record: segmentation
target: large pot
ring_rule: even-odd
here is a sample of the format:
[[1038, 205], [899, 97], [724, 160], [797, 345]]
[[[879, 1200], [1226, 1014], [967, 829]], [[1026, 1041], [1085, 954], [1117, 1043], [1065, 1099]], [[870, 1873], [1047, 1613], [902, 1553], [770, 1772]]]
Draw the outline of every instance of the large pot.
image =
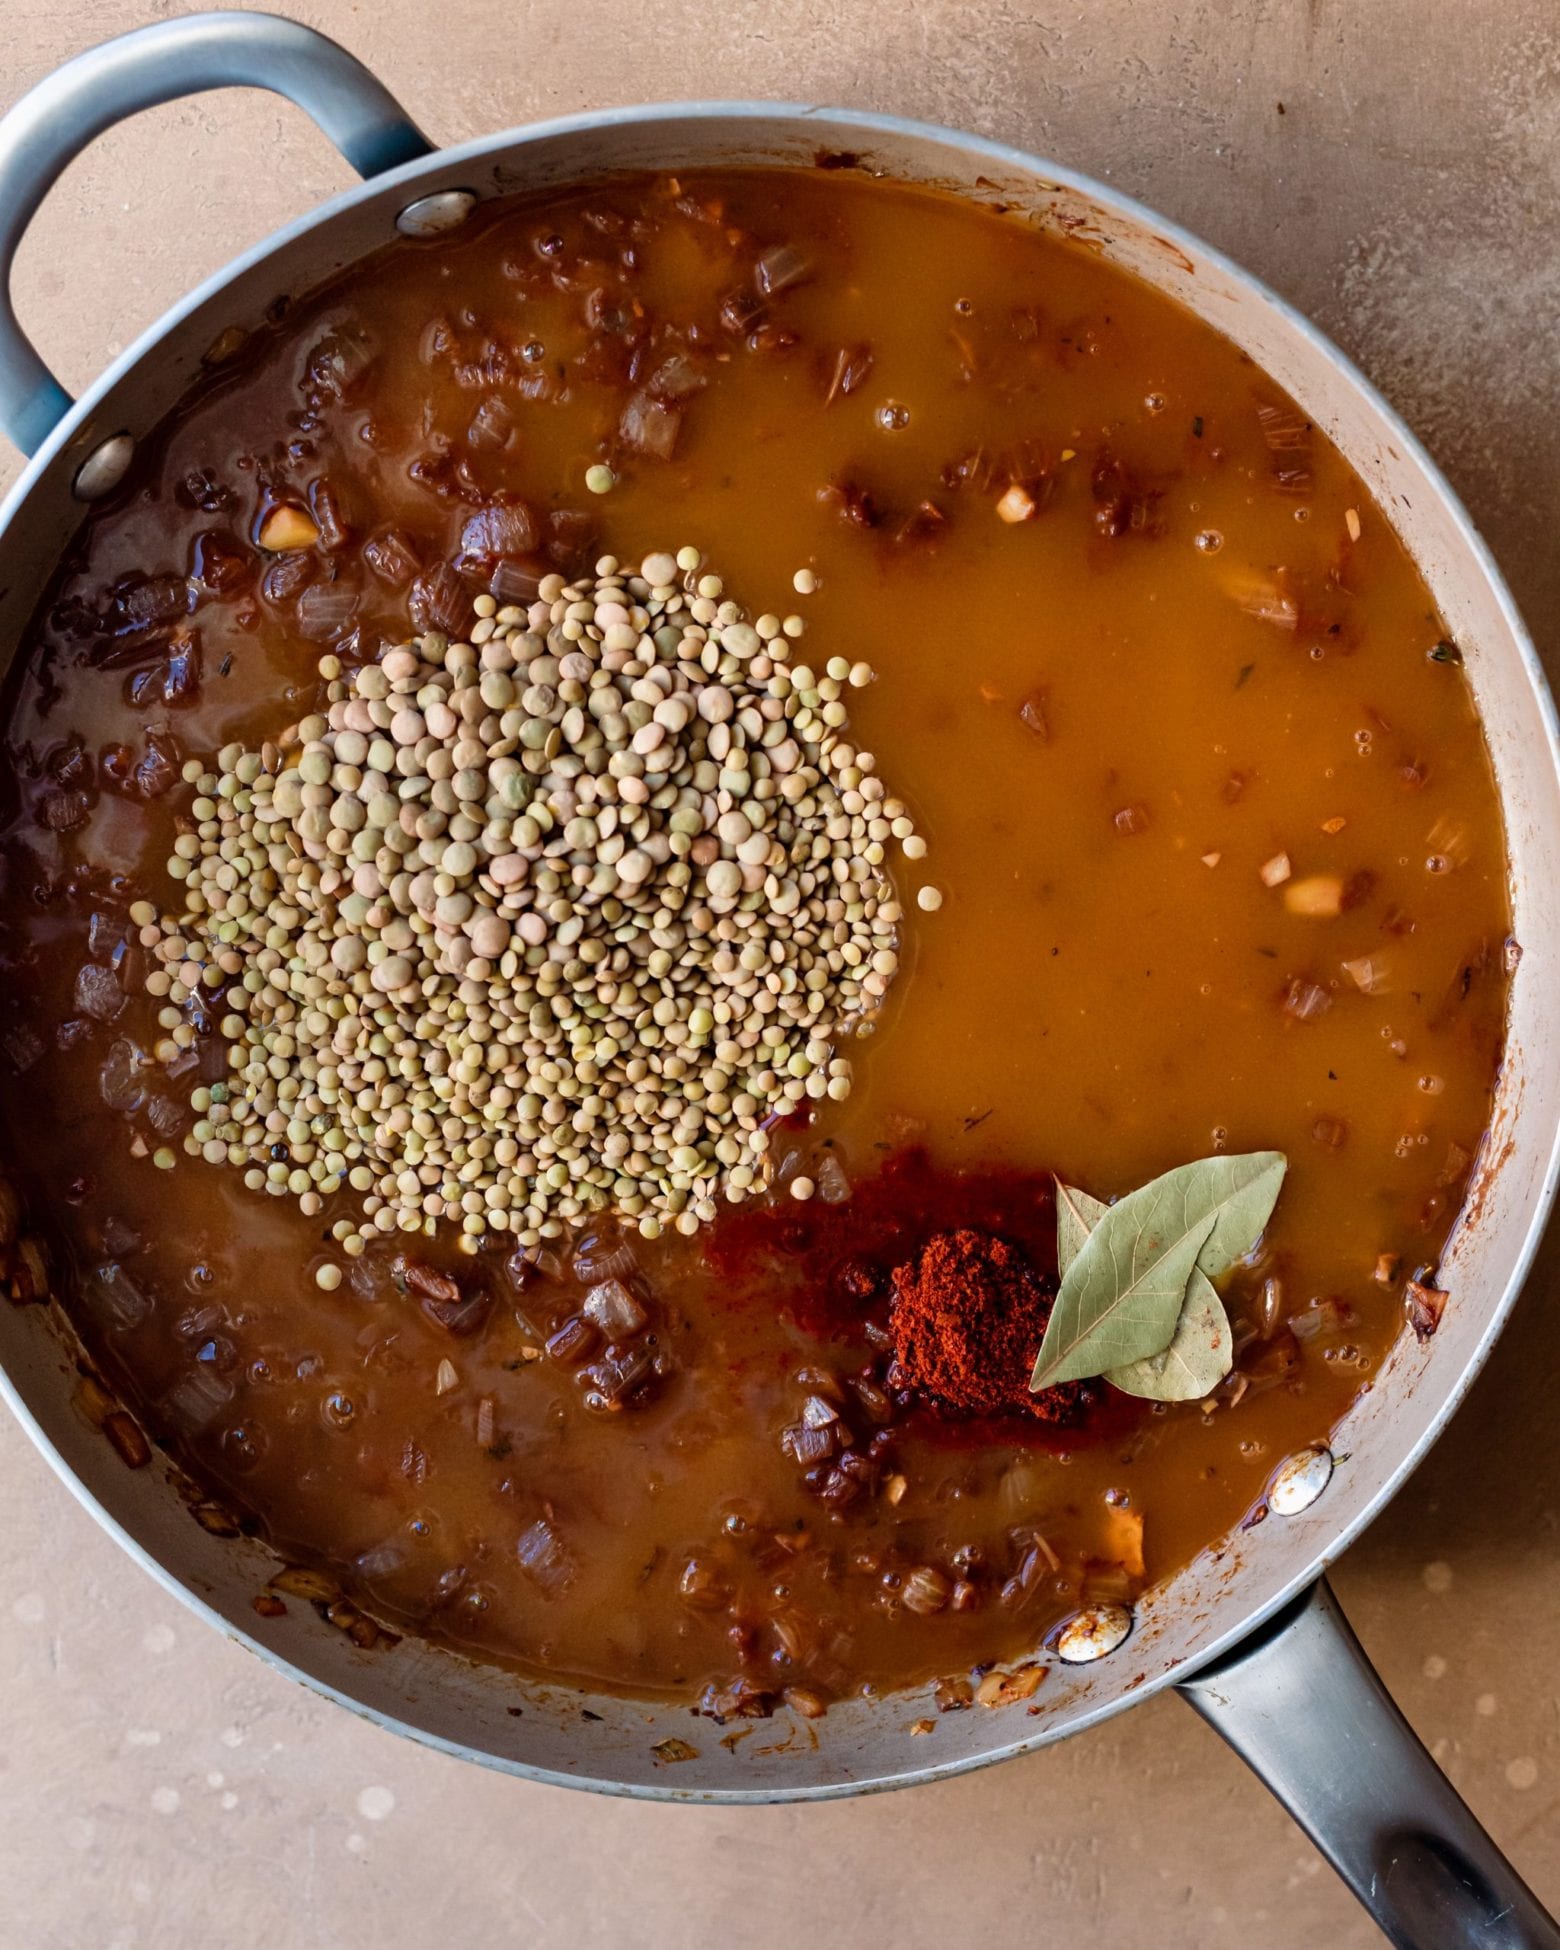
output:
[[[1428, 455], [1387, 404], [1306, 320], [1201, 241], [1102, 185], [1012, 148], [891, 117], [748, 103], [645, 107], [579, 116], [435, 151], [374, 78], [333, 43], [289, 21], [237, 12], [190, 17], [133, 33], [69, 63], [0, 122], [0, 271], [7, 271], [23, 228], [63, 166], [94, 136], [135, 109], [216, 86], [244, 83], [280, 91], [308, 111], [367, 180], [251, 251], [172, 310], [73, 404], [0, 304], [0, 425], [34, 457], [0, 516], [0, 641], [17, 641], [88, 500], [117, 483], [136, 442], [178, 405], [213, 341], [381, 246], [396, 230], [458, 223], [476, 200], [619, 170], [812, 162], [819, 150], [854, 152], [863, 168], [997, 202], [1086, 231], [1100, 252], [1216, 326], [1293, 396], [1357, 469], [1417, 560], [1466, 659], [1505, 803], [1519, 960], [1492, 1134], [1443, 1267], [1453, 1300], [1433, 1340], [1404, 1339], [1337, 1435], [1337, 1467], [1318, 1457], [1286, 1513], [1226, 1541], [1140, 1601], [1133, 1635], [1093, 1663], [1055, 1665], [1029, 1716], [976, 1712], [940, 1721], [934, 1761], [907, 1730], [924, 1706], [913, 1699], [843, 1703], [802, 1737], [724, 1747], [680, 1709], [532, 1686], [517, 1718], [515, 1678], [410, 1640], [388, 1654], [359, 1651], [305, 1608], [259, 1622], [249, 1600], [275, 1564], [258, 1544], [221, 1542], [198, 1529], [156, 1469], [130, 1473], [70, 1407], [62, 1329], [45, 1309], [0, 1309], [0, 1386], [66, 1484], [139, 1562], [201, 1614], [273, 1665], [388, 1727], [520, 1776], [653, 1798], [736, 1801], [836, 1796], [936, 1778], [1034, 1749], [1175, 1684], [1257, 1766], [1400, 1944], [1557, 1945], [1560, 1934], [1483, 1835], [1382, 1691], [1319, 1577], [1395, 1492], [1446, 1423], [1498, 1335], [1527, 1270], [1555, 1189], [1560, 1108], [1560, 913], [1560, 754], [1554, 708], [1532, 645], [1486, 548]], [[655, 1747], [674, 1733], [699, 1751], [669, 1767]]]

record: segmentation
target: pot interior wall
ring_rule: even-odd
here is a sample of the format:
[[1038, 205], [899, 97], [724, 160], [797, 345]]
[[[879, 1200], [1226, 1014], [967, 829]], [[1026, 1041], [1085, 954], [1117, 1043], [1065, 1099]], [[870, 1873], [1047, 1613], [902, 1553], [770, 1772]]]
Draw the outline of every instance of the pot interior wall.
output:
[[[1229, 336], [1297, 399], [1351, 460], [1416, 556], [1465, 655], [1500, 778], [1512, 851], [1517, 936], [1524, 952], [1514, 983], [1510, 1045], [1492, 1139], [1445, 1267], [1454, 1300], [1432, 1342], [1401, 1344], [1337, 1443], [1348, 1457], [1311, 1511], [1242, 1533], [1142, 1601], [1137, 1631], [1116, 1655], [1092, 1668], [1055, 1667], [1031, 1707], [937, 1716], [925, 1692], [835, 1708], [819, 1723], [777, 1717], [726, 1748], [719, 1729], [686, 1710], [540, 1689], [411, 1642], [363, 1654], [296, 1601], [284, 1620], [259, 1620], [250, 1600], [275, 1564], [259, 1545], [221, 1543], [195, 1526], [157, 1467], [132, 1474], [70, 1406], [69, 1351], [43, 1308], [0, 1312], [0, 1354], [14, 1404], [78, 1494], [108, 1520], [147, 1569], [203, 1606], [225, 1630], [352, 1706], [507, 1768], [633, 1792], [701, 1798], [837, 1793], [972, 1765], [1052, 1739], [1162, 1684], [1180, 1663], [1210, 1655], [1327, 1562], [1429, 1440], [1498, 1326], [1541, 1219], [1560, 1116], [1560, 1067], [1538, 1060], [1560, 1029], [1560, 941], [1538, 894], [1560, 884], [1560, 813], [1552, 714], [1514, 614], [1476, 539], [1415, 443], [1318, 335], [1197, 243], [1098, 189], [989, 145], [867, 118], [770, 109], [634, 110], [603, 121], [553, 125], [443, 153], [348, 195], [241, 260], [129, 351], [63, 426], [13, 496], [3, 539], [0, 636], [9, 656], [81, 512], [69, 489], [79, 458], [106, 434], [145, 431], [174, 408], [222, 331], [256, 324], [279, 297], [298, 295], [389, 240], [401, 206], [438, 188], [467, 188], [485, 197], [626, 169], [742, 163], [811, 165], [820, 152], [851, 152], [865, 169], [960, 190], [1030, 220], [1067, 226], [1081, 244], [1142, 275]], [[694, 1756], [671, 1762], [655, 1748], [675, 1736]], [[911, 1737], [911, 1724], [929, 1714], [937, 1723], [929, 1738]]]

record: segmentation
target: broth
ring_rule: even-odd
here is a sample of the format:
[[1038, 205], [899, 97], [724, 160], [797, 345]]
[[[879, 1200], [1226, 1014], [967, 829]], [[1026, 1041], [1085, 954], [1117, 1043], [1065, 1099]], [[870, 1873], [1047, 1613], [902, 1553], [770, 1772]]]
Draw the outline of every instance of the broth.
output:
[[[1435, 1267], [1485, 1131], [1504, 1026], [1508, 908], [1500, 805], [1469, 690], [1421, 577], [1341, 456], [1231, 344], [1076, 241], [941, 195], [831, 172], [769, 171], [626, 181], [483, 209], [454, 237], [392, 246], [224, 355], [87, 523], [15, 666], [5, 739], [3, 1117], [19, 1186], [56, 1264], [56, 1289], [99, 1369], [219, 1505], [356, 1607], [521, 1670], [739, 1713], [897, 1687], [1028, 1657], [1086, 1600], [1129, 1599], [1259, 1512], [1274, 1467], [1333, 1427], [1402, 1331], [1404, 1280]], [[317, 702], [322, 651], [359, 659], [408, 637], [408, 583], [459, 554], [463, 522], [498, 491], [521, 497], [543, 524], [535, 559], [499, 566], [501, 601], [553, 568], [695, 544], [752, 611], [802, 612], [807, 657], [867, 659], [880, 681], [851, 698], [852, 734], [909, 802], [930, 856], [893, 869], [906, 901], [902, 967], [845, 1099], [774, 1135], [777, 1164], [836, 1171], [844, 1202], [751, 1201], [691, 1236], [632, 1242], [663, 1379], [653, 1398], [605, 1414], [550, 1343], [590, 1279], [518, 1267], [502, 1234], [463, 1257], [446, 1235], [375, 1242], [333, 1293], [314, 1282], [350, 1193], [313, 1218], [192, 1157], [158, 1171], [150, 1154], [188, 1129], [187, 1086], [125, 1087], [123, 1042], [158, 1035], [124, 919], [133, 899], [173, 904], [163, 863], [190, 795], [177, 764], [294, 722]], [[1082, 1428], [948, 1420], [891, 1388], [882, 1336], [887, 1276], [937, 1226], [986, 1222], [1054, 1271], [1050, 1171], [1107, 1199], [1192, 1156], [1281, 1148], [1290, 1173], [1261, 1250], [1229, 1283], [1237, 1369], [1207, 1402], [1163, 1408], [1115, 1394]], [[834, 1405], [860, 1481], [828, 1494], [787, 1435], [819, 1398]], [[277, 556], [256, 545], [264, 510], [281, 499], [312, 508], [320, 543]], [[675, 354], [680, 371], [650, 434], [624, 418]], [[459, 1332], [438, 1316], [439, 1269], [484, 1297]], [[613, 466], [610, 493], [586, 491], [591, 465]], [[468, 598], [493, 567], [463, 562]]]

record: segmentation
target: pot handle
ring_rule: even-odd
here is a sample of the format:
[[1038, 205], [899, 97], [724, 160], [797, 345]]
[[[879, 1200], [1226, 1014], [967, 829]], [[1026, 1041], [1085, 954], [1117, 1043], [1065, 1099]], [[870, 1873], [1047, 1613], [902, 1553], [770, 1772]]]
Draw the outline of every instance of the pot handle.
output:
[[1370, 1663], [1325, 1581], [1318, 1582], [1233, 1651], [1180, 1684], [1179, 1690], [1263, 1780], [1343, 1877], [1393, 1944], [1404, 1950], [1560, 1950], [1560, 1930], [1488, 1837], [1410, 1728]]
[[280, 93], [308, 113], [358, 173], [366, 178], [431, 153], [432, 146], [373, 74], [331, 39], [294, 21], [265, 13], [232, 11], [197, 14], [134, 30], [74, 58], [35, 86], [0, 121], [0, 427], [25, 454], [33, 453], [74, 403], [21, 330], [9, 294], [15, 252], [30, 220], [68, 163], [99, 135], [129, 115], [171, 100], [226, 86], [252, 86]]

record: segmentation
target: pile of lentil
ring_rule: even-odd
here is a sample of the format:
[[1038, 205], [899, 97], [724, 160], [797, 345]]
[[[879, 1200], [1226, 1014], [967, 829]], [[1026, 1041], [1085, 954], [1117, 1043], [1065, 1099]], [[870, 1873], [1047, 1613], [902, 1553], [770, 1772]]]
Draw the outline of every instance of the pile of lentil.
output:
[[324, 708], [256, 751], [234, 744], [183, 771], [195, 797], [167, 868], [183, 895], [179, 913], [132, 908], [166, 1034], [156, 1053], [177, 1067], [203, 1014], [228, 1042], [228, 1077], [195, 1087], [185, 1149], [315, 1213], [343, 1186], [360, 1195], [360, 1214], [333, 1227], [350, 1256], [370, 1232], [427, 1231], [453, 1221], [470, 1251], [492, 1230], [532, 1246], [609, 1205], [653, 1238], [669, 1223], [686, 1233], [767, 1183], [770, 1126], [811, 1100], [848, 1094], [852, 1068], [835, 1043], [871, 1025], [898, 967], [901, 911], [886, 864], [891, 845], [925, 856], [908, 813], [849, 739], [845, 692], [872, 680], [870, 668], [836, 657], [820, 672], [792, 659], [801, 619], [746, 615], [692, 548], [646, 556], [636, 573], [605, 556], [588, 579], [545, 578], [528, 609], [478, 597], [468, 642], [428, 632], [355, 669], [323, 658]]

